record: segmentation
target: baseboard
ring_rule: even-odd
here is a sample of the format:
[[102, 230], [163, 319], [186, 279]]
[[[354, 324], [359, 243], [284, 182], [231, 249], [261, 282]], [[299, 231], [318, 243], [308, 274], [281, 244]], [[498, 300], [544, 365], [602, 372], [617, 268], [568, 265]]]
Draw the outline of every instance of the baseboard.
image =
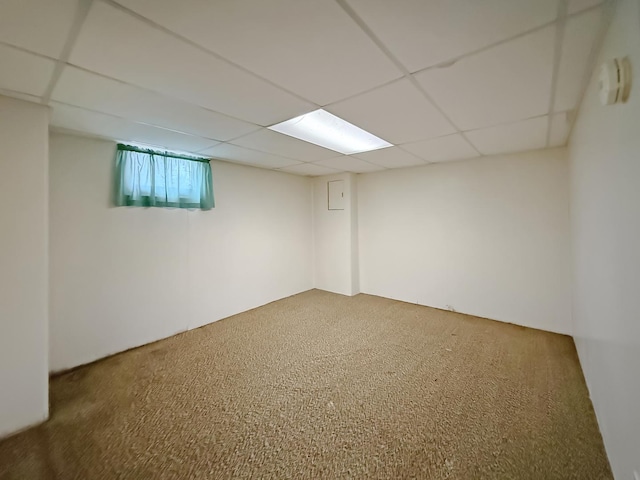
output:
[[571, 334], [555, 330], [546, 329], [498, 319], [458, 310], [450, 309], [424, 304], [417, 301], [415, 302], [373, 294], [365, 292], [359, 292], [363, 294], [400, 302], [434, 309], [445, 312], [464, 315], [496, 322], [512, 325], [523, 328], [527, 328], [556, 334], [566, 336], [573, 338]]
[[0, 434], [0, 442], [14, 436], [41, 425], [46, 422], [49, 418], [49, 413], [42, 419], [23, 427], [11, 432]]
[[62, 375], [70, 373], [79, 369], [96, 363], [109, 358], [135, 350], [146, 346], [151, 345], [176, 336], [184, 334], [192, 330], [196, 330], [207, 326], [217, 322], [226, 320], [240, 314], [246, 313], [278, 301], [312, 290], [314, 289], [310, 288], [275, 299], [260, 305], [212, 321], [206, 324], [182, 330], [170, 335], [142, 344], [131, 347], [109, 354], [103, 356], [71, 367], [52, 370], [49, 373], [49, 378], [53, 378]]

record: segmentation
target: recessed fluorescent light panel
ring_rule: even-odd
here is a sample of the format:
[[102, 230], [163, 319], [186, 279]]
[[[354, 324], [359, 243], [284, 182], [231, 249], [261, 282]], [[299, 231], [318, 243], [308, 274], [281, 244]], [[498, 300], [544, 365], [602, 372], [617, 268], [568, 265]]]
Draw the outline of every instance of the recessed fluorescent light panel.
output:
[[378, 137], [322, 109], [320, 109], [268, 127], [272, 130], [291, 136], [310, 143], [348, 155], [370, 151], [393, 146], [393, 145]]

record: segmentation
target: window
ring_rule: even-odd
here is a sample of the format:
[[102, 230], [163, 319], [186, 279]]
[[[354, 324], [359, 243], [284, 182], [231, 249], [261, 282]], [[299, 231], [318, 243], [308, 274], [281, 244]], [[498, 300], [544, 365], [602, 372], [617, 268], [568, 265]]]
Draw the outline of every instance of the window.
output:
[[140, 148], [122, 144], [118, 144], [116, 159], [116, 206], [170, 207], [208, 210], [214, 207], [212, 176], [209, 160]]

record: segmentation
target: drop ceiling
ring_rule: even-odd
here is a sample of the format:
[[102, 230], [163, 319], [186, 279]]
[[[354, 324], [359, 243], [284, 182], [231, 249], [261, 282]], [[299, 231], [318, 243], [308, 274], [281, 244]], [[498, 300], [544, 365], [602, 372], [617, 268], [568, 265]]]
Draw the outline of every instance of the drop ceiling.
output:
[[[55, 129], [186, 152], [301, 175], [323, 175], [346, 171], [359, 173], [565, 145], [571, 128], [571, 122], [589, 77], [610, 4], [597, 0], [248, 0], [3, 0], [0, 4], [0, 93], [51, 106], [51, 126]], [[273, 124], [322, 108], [392, 143], [394, 147], [348, 156], [266, 129]]]

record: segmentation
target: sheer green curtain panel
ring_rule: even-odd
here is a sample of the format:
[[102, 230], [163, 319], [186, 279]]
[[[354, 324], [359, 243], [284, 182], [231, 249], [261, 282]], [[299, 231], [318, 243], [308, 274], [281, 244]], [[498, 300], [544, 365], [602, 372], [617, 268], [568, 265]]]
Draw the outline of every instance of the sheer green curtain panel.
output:
[[143, 149], [119, 143], [116, 156], [115, 195], [116, 206], [166, 207], [209, 210], [214, 207], [214, 202], [211, 167], [208, 160], [151, 150]]

